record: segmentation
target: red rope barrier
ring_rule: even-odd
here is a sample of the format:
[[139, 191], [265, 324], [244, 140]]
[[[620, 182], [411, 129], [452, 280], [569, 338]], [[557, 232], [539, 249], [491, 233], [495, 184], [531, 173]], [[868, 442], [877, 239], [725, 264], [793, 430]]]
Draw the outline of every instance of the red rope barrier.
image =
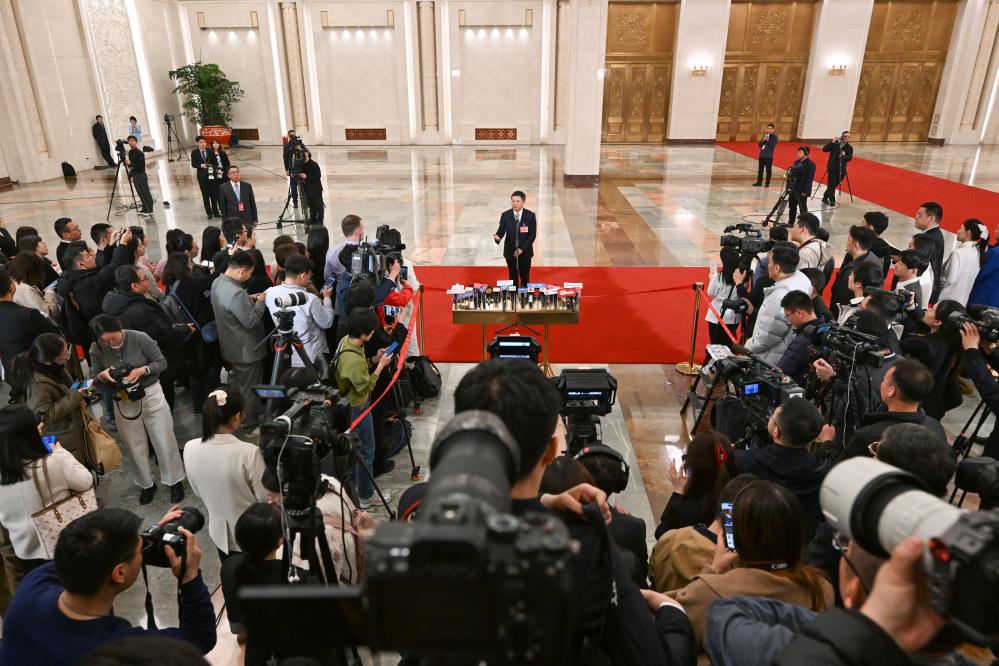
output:
[[[738, 345], [738, 341], [733, 334], [728, 328], [724, 322], [722, 316], [714, 307], [711, 300], [704, 298], [710, 311], [715, 314], [716, 317], [723, 330], [732, 342], [733, 344]], [[703, 298], [703, 297], [699, 291], [699, 297]]]

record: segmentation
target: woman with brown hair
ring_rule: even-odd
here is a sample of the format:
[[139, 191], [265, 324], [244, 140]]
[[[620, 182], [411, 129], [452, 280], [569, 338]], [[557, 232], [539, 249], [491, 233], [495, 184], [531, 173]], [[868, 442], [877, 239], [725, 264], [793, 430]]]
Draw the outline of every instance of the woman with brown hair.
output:
[[14, 302], [26, 307], [37, 309], [43, 315], [54, 320], [57, 308], [57, 296], [54, 288], [46, 288], [50, 285], [46, 281], [48, 264], [37, 254], [30, 252], [21, 252], [6, 266], [11, 277], [18, 286], [14, 296]]
[[762, 597], [793, 604], [819, 612], [834, 605], [834, 591], [818, 569], [802, 562], [805, 534], [805, 516], [799, 500], [787, 489], [770, 481], [758, 480], [746, 485], [736, 496], [732, 504], [732, 535], [734, 539], [734, 551], [726, 547], [726, 534], [718, 538], [713, 561], [689, 585], [667, 594], [683, 606], [693, 627], [698, 650], [702, 651], [707, 622], [708, 606], [717, 599], [742, 595]]
[[667, 475], [673, 486], [673, 492], [663, 512], [655, 534], [657, 539], [668, 530], [701, 524], [708, 525], [712, 522], [717, 511], [718, 498], [727, 482], [738, 473], [734, 460], [734, 451], [729, 441], [723, 434], [715, 432], [703, 432], [694, 437], [687, 448], [680, 469], [670, 466], [667, 470]]

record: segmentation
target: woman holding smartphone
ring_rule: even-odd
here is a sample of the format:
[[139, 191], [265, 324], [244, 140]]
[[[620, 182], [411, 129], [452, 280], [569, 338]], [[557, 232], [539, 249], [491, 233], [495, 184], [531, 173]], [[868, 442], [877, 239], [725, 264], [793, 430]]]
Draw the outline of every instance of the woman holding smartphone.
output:
[[210, 203], [212, 207], [212, 216], [221, 218], [218, 201], [219, 201], [219, 189], [221, 184], [227, 181], [227, 175], [230, 164], [228, 156], [217, 139], [213, 139], [211, 143], [211, 151], [208, 158], [209, 168], [208, 191]]
[[21, 397], [26, 406], [41, 419], [45, 426], [46, 434], [56, 436], [64, 449], [84, 465], [88, 464], [84, 432], [85, 426], [82, 410], [87, 407], [82, 388], [74, 389], [66, 364], [70, 357], [71, 347], [62, 336], [54, 333], [46, 333], [37, 337], [28, 349], [17, 356], [13, 362], [11, 382], [15, 396]]
[[[82, 492], [93, 486], [92, 474], [56, 441], [51, 446], [51, 455], [40, 433], [42, 425], [31, 408], [25, 405], [11, 405], [0, 408], [0, 478], [0, 524], [8, 533], [13, 552], [5, 551], [3, 556], [5, 573], [9, 582], [16, 586], [27, 573], [45, 562], [46, 553], [33, 526], [31, 516], [45, 506], [67, 498], [71, 491]], [[38, 485], [42, 488], [43, 498], [38, 491]], [[37, 474], [39, 482], [37, 487], [34, 478]]]

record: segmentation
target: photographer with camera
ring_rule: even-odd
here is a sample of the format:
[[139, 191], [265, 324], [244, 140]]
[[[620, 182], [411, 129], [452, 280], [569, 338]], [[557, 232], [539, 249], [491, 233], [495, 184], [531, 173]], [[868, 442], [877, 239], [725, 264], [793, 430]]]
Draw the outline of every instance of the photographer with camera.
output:
[[312, 158], [311, 152], [306, 149], [301, 150], [302, 158], [301, 171], [297, 176], [303, 181], [304, 193], [307, 199], [310, 216], [309, 225], [323, 225], [325, 205], [323, 199], [323, 188], [321, 168]]
[[828, 243], [817, 236], [820, 228], [820, 222], [816, 215], [807, 212], [800, 214], [789, 229], [790, 240], [798, 244], [799, 248], [799, 259], [798, 270], [809, 268], [816, 268], [824, 270], [829, 263], [834, 261], [832, 249]]
[[806, 327], [811, 327], [817, 325], [819, 321], [814, 312], [812, 299], [808, 294], [798, 291], [792, 291], [785, 294], [781, 301], [781, 305], [785, 318], [796, 333], [781, 358], [776, 365], [786, 375], [790, 377], [800, 386], [804, 386], [811, 359], [808, 351], [812, 341], [805, 332]]
[[153, 198], [149, 189], [148, 178], [145, 169], [145, 156], [138, 146], [138, 139], [133, 135], [128, 137], [128, 143], [129, 149], [125, 162], [129, 169], [129, 177], [140, 199], [142, 205], [137, 215], [150, 218], [153, 214]]
[[33, 340], [30, 347], [15, 358], [12, 371], [8, 379], [12, 388], [12, 396], [24, 402], [45, 424], [46, 434], [56, 436], [63, 448], [69, 452], [83, 465], [89, 465], [84, 434], [85, 426], [83, 411], [87, 407], [86, 389], [72, 389], [72, 380], [66, 366], [72, 352], [71, 347], [61, 335], [54, 333], [43, 333]]
[[294, 129], [290, 129], [287, 133], [287, 137], [282, 149], [282, 157], [286, 175], [289, 179], [289, 190], [293, 208], [298, 208], [298, 191], [295, 180], [298, 176], [301, 168], [303, 156], [303, 152], [306, 148]]
[[907, 333], [915, 332], [928, 304], [929, 294], [923, 292], [920, 277], [926, 270], [929, 265], [927, 258], [921, 253], [915, 250], [908, 249], [901, 252], [894, 264], [895, 277], [897, 278], [896, 289], [904, 289], [914, 294], [906, 308], [907, 320], [911, 312], [912, 322], [903, 321]]
[[882, 285], [884, 280], [880, 265], [872, 262], [860, 262], [855, 266], [850, 267], [847, 272], [846, 284], [852, 297], [846, 303], [840, 303], [838, 308], [837, 323], [842, 325], [854, 315], [861, 307], [867, 297], [865, 292], [869, 289], [879, 289]]
[[[792, 291], [801, 291], [807, 295], [811, 289], [811, 283], [797, 268], [799, 258], [798, 249], [792, 242], [779, 242], [769, 252], [768, 276], [774, 281], [774, 285], [766, 289], [764, 299], [757, 316], [752, 336], [745, 342], [745, 349], [767, 363], [774, 364], [780, 361], [792, 338], [792, 329], [783, 315], [781, 301], [786, 294]], [[735, 276], [737, 281], [741, 280], [741, 270]]]
[[809, 158], [810, 150], [809, 146], [800, 146], [797, 150], [797, 160], [787, 169], [787, 176], [788, 182], [786, 186], [789, 192], [788, 207], [789, 215], [787, 225], [792, 225], [797, 218], [798, 213], [807, 213], [807, 201], [811, 194], [811, 189], [816, 169], [816, 163]]
[[[831, 289], [830, 306], [833, 312], [838, 318], [841, 311], [841, 306], [848, 305], [855, 296], [854, 291], [850, 286], [850, 280], [853, 272], [862, 263], [867, 262], [877, 267], [880, 275], [883, 268], [881, 260], [874, 254], [870, 250], [876, 240], [876, 235], [871, 229], [861, 225], [854, 225], [849, 228], [846, 250], [847, 255], [844, 259], [834, 281]], [[885, 279], [881, 274], [881, 283]]]
[[124, 330], [117, 320], [105, 314], [92, 319], [91, 327], [95, 341], [90, 348], [91, 368], [95, 376], [94, 386], [115, 391], [114, 416], [123, 450], [132, 463], [136, 483], [140, 488], [139, 503], [143, 505], [151, 503], [156, 491], [150, 464], [150, 443], [157, 459], [162, 483], [170, 487], [171, 502], [180, 502], [184, 497], [183, 480], [185, 475], [174, 431], [172, 416], [159, 383], [159, 375], [167, 368], [167, 362], [155, 341], [144, 332], [133, 330]]
[[930, 333], [923, 335], [915, 335], [907, 338], [901, 343], [902, 351], [909, 357], [920, 361], [930, 372], [934, 379], [934, 386], [923, 402], [923, 408], [927, 415], [939, 420], [950, 410], [960, 405], [963, 401], [959, 377], [963, 369], [962, 342], [960, 327], [952, 328], [945, 323], [953, 313], [965, 314], [965, 307], [953, 300], [940, 300], [933, 309], [926, 311], [923, 322]]
[[[332, 326], [334, 320], [333, 287], [323, 288], [320, 298], [309, 292], [312, 280], [313, 263], [309, 258], [296, 254], [286, 258], [284, 269], [284, 283], [266, 289], [264, 301], [274, 322], [278, 322], [278, 313], [285, 309], [294, 313], [294, 331], [298, 333], [303, 344], [305, 353], [311, 361], [325, 366], [328, 354], [328, 350], [325, 332]], [[302, 367], [304, 363], [297, 353], [291, 353], [291, 367]], [[288, 307], [278, 306], [279, 300], [286, 305], [295, 298], [303, 304]]]
[[850, 144], [850, 131], [844, 131], [840, 136], [823, 145], [822, 151], [829, 154], [827, 165], [827, 187], [822, 199], [823, 203], [833, 206], [836, 204], [835, 199], [836, 188], [846, 176], [847, 164], [853, 158], [853, 148]]
[[872, 230], [876, 234], [876, 238], [871, 248], [871, 252], [882, 260], [883, 268], [883, 272], [886, 277], [891, 266], [892, 257], [898, 256], [899, 250], [886, 241], [882, 236], [889, 226], [889, 219], [887, 215], [880, 211], [869, 211], [863, 214], [863, 220], [862, 224]]
[[709, 309], [704, 318], [708, 323], [709, 344], [720, 344], [731, 348], [733, 343], [725, 333], [715, 311], [722, 315], [724, 323], [732, 330], [738, 325], [740, 318], [740, 312], [725, 307], [725, 302], [737, 298], [738, 292], [737, 285], [733, 276], [741, 261], [741, 254], [737, 248], [725, 246], [720, 251], [721, 267], [720, 271], [713, 259], [709, 271], [709, 280], [706, 291], [714, 309]]
[[[993, 376], [990, 367], [999, 369], [999, 357], [996, 344], [982, 339], [980, 330], [976, 324], [965, 321], [961, 327], [961, 338], [964, 361], [964, 375], [973, 382], [983, 401], [993, 414], [999, 414], [999, 384]], [[999, 458], [999, 425], [995, 425], [987, 441], [982, 456]]]
[[[215, 616], [209, 593], [199, 571], [202, 554], [194, 535], [183, 526], [177, 530], [183, 536], [181, 553], [160, 542], [171, 570], [178, 581], [179, 627], [160, 629], [134, 627], [113, 612], [115, 599], [133, 586], [141, 571], [147, 544], [140, 534], [141, 519], [130, 511], [103, 507], [68, 524], [61, 532], [56, 546], [54, 562], [42, 565], [25, 577], [4, 619], [4, 639], [0, 645], [0, 662], [7, 664], [44, 664], [48, 666], [72, 666], [82, 657], [101, 645], [121, 638], [160, 635], [181, 639], [194, 645], [206, 655], [216, 644]], [[162, 528], [183, 517], [182, 511], [170, 511], [158, 522]]]
[[0, 408], [0, 494], [0, 526], [5, 531], [9, 545], [3, 549], [3, 569], [0, 573], [15, 588], [27, 573], [41, 565], [51, 557], [37, 531], [34, 516], [40, 511], [66, 499], [73, 493], [81, 493], [92, 488], [94, 483], [91, 472], [57, 441], [49, 445], [42, 438], [42, 433], [49, 435], [53, 434], [27, 405], [11, 405]]
[[[548, 513], [555, 510], [566, 521], [571, 537], [580, 541], [580, 551], [572, 560], [572, 608], [570, 656], [565, 663], [577, 663], [586, 637], [592, 641], [590, 651], [597, 649], [614, 664], [693, 664], [691, 627], [683, 611], [672, 599], [657, 593], [639, 591], [604, 532], [605, 526], [591, 524], [572, 514], [582, 514], [582, 504], [598, 503], [605, 521], [610, 517], [603, 492], [584, 484], [558, 496], [539, 494], [545, 467], [554, 460], [562, 446], [559, 427], [561, 399], [558, 391], [536, 365], [524, 360], [494, 359], [476, 366], [463, 377], [454, 393], [455, 411], [482, 410], [499, 416], [520, 449], [520, 463], [510, 494], [513, 500], [512, 512], [519, 516], [532, 512]], [[603, 564], [594, 569], [594, 563], [606, 557], [612, 558], [612, 572]], [[616, 589], [616, 603], [612, 602], [606, 593], [612, 584]]]

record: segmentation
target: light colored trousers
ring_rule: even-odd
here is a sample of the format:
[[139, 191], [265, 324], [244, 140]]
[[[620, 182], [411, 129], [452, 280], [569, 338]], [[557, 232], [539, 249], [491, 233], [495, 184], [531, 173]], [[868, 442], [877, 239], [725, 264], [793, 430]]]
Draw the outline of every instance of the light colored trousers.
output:
[[118, 429], [118, 438], [123, 452], [131, 462], [134, 470], [136, 484], [143, 488], [148, 488], [154, 485], [147, 443], [151, 443], [158, 459], [161, 482], [170, 487], [186, 477], [174, 431], [172, 415], [158, 381], [147, 389], [139, 405], [132, 402], [116, 402], [114, 408], [115, 421]]

